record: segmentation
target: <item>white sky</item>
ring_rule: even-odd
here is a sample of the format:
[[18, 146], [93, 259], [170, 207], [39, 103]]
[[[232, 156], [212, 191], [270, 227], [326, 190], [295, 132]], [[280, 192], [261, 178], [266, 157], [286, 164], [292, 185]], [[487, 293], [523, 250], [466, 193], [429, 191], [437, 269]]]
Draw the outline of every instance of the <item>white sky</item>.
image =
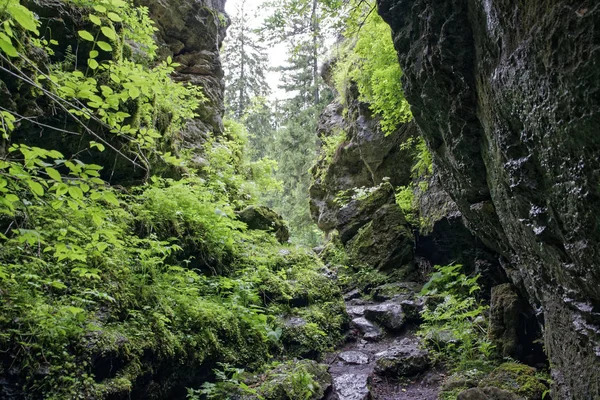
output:
[[[267, 48], [267, 56], [269, 60], [269, 67], [274, 68], [283, 65], [287, 57], [287, 54], [285, 44], [281, 43]], [[245, 6], [247, 15], [251, 16], [254, 21], [253, 27], [258, 27], [261, 22], [261, 17], [265, 16], [260, 14], [260, 8], [266, 0], [246, 0]], [[286, 96], [285, 92], [277, 88], [280, 81], [280, 73], [275, 71], [268, 71], [266, 77], [272, 92], [271, 99], [280, 99]], [[236, 14], [237, 6], [241, 4], [241, 0], [226, 0], [225, 9], [228, 15], [232, 16]]]

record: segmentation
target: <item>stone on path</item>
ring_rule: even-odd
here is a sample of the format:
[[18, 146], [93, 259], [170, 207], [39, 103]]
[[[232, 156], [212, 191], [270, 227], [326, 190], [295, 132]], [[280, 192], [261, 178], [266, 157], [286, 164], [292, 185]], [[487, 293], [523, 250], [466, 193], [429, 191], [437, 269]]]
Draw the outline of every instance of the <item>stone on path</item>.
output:
[[368, 364], [369, 358], [367, 354], [357, 351], [346, 351], [339, 354], [339, 358], [343, 361], [348, 364], [354, 364], [358, 365], [363, 364]]
[[365, 374], [345, 374], [335, 377], [333, 382], [334, 392], [337, 400], [366, 400], [370, 399], [370, 391], [368, 387], [368, 380], [369, 376]]
[[389, 330], [394, 331], [398, 331], [404, 326], [406, 319], [401, 305], [393, 302], [386, 302], [380, 304], [365, 306], [364, 313], [365, 318], [371, 321], [375, 322]]
[[375, 354], [376, 360], [375, 372], [379, 375], [394, 377], [407, 376], [415, 375], [429, 369], [430, 363], [428, 352], [420, 348], [420, 341], [415, 338], [405, 338], [397, 344], [385, 351]]
[[359, 317], [352, 320], [352, 324], [363, 334], [363, 338], [367, 340], [375, 341], [381, 338], [382, 334], [381, 330], [376, 326], [363, 317]]

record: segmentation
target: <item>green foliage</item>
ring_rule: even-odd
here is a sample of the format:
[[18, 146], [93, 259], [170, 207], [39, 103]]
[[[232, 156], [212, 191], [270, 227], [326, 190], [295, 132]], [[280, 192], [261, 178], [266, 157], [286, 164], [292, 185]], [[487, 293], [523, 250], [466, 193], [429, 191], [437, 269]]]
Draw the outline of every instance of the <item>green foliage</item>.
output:
[[396, 188], [395, 198], [398, 205], [402, 210], [406, 219], [410, 224], [414, 226], [418, 225], [416, 205], [415, 202], [414, 189], [411, 184], [407, 186], [400, 186]]
[[430, 177], [433, 173], [433, 166], [431, 154], [428, 149], [424, 140], [422, 137], [415, 138], [411, 137], [401, 145], [401, 150], [409, 152], [414, 155], [415, 161], [411, 169], [411, 182], [405, 186], [396, 187], [396, 202], [403, 211], [407, 221], [414, 227], [419, 227], [423, 230], [427, 226], [429, 222], [424, 219], [419, 217], [418, 207], [418, 203], [419, 196], [427, 190]]
[[374, 10], [374, 1], [362, 1], [357, 4], [352, 1], [350, 15], [346, 23], [348, 28], [344, 34], [347, 39], [343, 45], [338, 55], [334, 75], [334, 81], [343, 101], [347, 100], [347, 93], [352, 83], [356, 83], [359, 94], [359, 100], [369, 103], [372, 111], [381, 117], [381, 128], [387, 135], [395, 131], [400, 124], [409, 121], [412, 117], [408, 103], [404, 98], [400, 80], [402, 73], [399, 66], [392, 40], [390, 28]]
[[[23, 93], [57, 114], [44, 128], [67, 135], [81, 135], [81, 147], [73, 154], [39, 146], [27, 145], [28, 123], [36, 126], [36, 118], [22, 117], [17, 109], [0, 109], [0, 348], [0, 371], [10, 370], [9, 390], [46, 399], [127, 397], [151, 376], [157, 396], [167, 397], [175, 385], [215, 366], [216, 360], [236, 366], [258, 367], [274, 354], [287, 352], [279, 317], [284, 311], [307, 319], [315, 331], [326, 332], [323, 348], [332, 346], [343, 320], [343, 305], [339, 288], [321, 274], [322, 263], [299, 249], [282, 247], [267, 233], [249, 231], [235, 218], [234, 209], [256, 201], [260, 194], [278, 187], [271, 174], [276, 165], [271, 160], [247, 161], [245, 129], [228, 121], [224, 137], [207, 141], [200, 171], [193, 170], [190, 154], [177, 148], [178, 135], [203, 99], [199, 88], [175, 83], [169, 77], [177, 66], [172, 60], [154, 61], [156, 48], [152, 36], [155, 30], [146, 9], [121, 0], [80, 0], [67, 4], [84, 17], [87, 28], [71, 33], [79, 43], [67, 44], [64, 59], [54, 62], [53, 49], [59, 43], [38, 33], [39, 20], [17, 1], [9, 0], [1, 8], [0, 49], [2, 85], [15, 79]], [[103, 178], [106, 166], [83, 161], [79, 158], [94, 159], [105, 153], [145, 171], [148, 179], [157, 160], [177, 166], [185, 177], [177, 180], [155, 177], [136, 187], [111, 187]], [[71, 121], [78, 131], [66, 130], [63, 121]]]
[[340, 129], [329, 136], [322, 137], [320, 151], [321, 155], [318, 166], [323, 167], [317, 169], [317, 173], [315, 175], [315, 179], [323, 179], [328, 167], [332, 164], [336, 152], [341, 145], [347, 141], [347, 136], [346, 132]]
[[241, 369], [233, 368], [228, 365], [221, 364], [222, 370], [214, 370], [219, 382], [215, 383], [205, 383], [201, 390], [188, 389], [188, 400], [200, 400], [200, 395], [204, 395], [208, 399], [224, 399], [245, 398], [261, 400], [308, 400], [320, 398], [326, 388], [326, 384], [323, 379], [327, 372], [327, 366], [306, 360], [295, 360], [282, 363], [276, 362], [264, 366], [263, 372], [257, 375], [253, 375]]
[[275, 177], [273, 172], [277, 170], [277, 162], [269, 158], [262, 158], [256, 161], [249, 161], [247, 156], [248, 150], [248, 135], [244, 126], [236, 121], [226, 119], [224, 123], [225, 129], [225, 136], [217, 138], [210, 139], [205, 146], [205, 152], [208, 164], [202, 168], [203, 172], [212, 178], [206, 182], [210, 191], [222, 195], [236, 208], [241, 208], [248, 204], [254, 204], [260, 199], [267, 195], [275, 195], [280, 192], [282, 184]]
[[494, 355], [494, 346], [488, 341], [486, 331], [484, 313], [487, 307], [479, 303], [474, 296], [481, 289], [477, 283], [479, 276], [469, 277], [462, 273], [462, 265], [452, 265], [448, 266], [435, 266], [435, 272], [423, 288], [422, 294], [430, 297], [422, 314], [424, 322], [419, 329], [419, 335], [425, 338], [436, 358], [456, 370], [484, 369], [489, 367], [490, 360]]

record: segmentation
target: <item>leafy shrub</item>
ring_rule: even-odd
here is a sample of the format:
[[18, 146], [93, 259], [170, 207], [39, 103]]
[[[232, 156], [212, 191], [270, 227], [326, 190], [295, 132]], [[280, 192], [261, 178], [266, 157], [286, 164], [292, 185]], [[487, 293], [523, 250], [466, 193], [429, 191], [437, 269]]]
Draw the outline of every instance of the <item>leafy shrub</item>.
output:
[[425, 338], [435, 356], [441, 361], [458, 370], [467, 370], [473, 368], [485, 368], [493, 354], [494, 347], [487, 338], [484, 313], [488, 307], [481, 304], [474, 296], [481, 289], [477, 283], [479, 276], [469, 277], [463, 274], [461, 265], [452, 265], [448, 266], [435, 266], [435, 272], [429, 281], [423, 286], [422, 294], [430, 297], [421, 315], [424, 321], [419, 330], [419, 335]]
[[344, 101], [347, 97], [347, 93], [353, 81], [357, 85], [360, 100], [369, 103], [372, 111], [381, 117], [381, 127], [385, 133], [390, 134], [396, 130], [400, 124], [409, 121], [412, 117], [409, 105], [404, 97], [400, 79], [402, 75], [398, 62], [389, 27], [377, 13], [373, 11], [374, 1], [363, 1], [352, 9], [351, 16], [347, 22], [348, 28], [344, 35], [349, 39], [343, 45], [339, 55], [334, 76], [336, 87]]

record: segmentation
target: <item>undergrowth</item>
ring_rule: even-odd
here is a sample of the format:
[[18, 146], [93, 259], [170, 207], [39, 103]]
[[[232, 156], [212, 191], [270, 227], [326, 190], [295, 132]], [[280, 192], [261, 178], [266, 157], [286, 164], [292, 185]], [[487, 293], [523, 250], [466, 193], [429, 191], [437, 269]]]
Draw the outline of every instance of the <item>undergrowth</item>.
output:
[[493, 344], [487, 339], [487, 325], [485, 321], [485, 312], [488, 307], [482, 304], [475, 296], [481, 287], [477, 284], [479, 276], [468, 277], [462, 271], [462, 265], [434, 266], [435, 271], [430, 279], [424, 286], [421, 294], [429, 297], [421, 315], [424, 322], [419, 329], [419, 335], [424, 338], [435, 359], [454, 370], [465, 371], [475, 369], [487, 370], [495, 356]]
[[[0, 364], [1, 398], [52, 399], [104, 398], [172, 398], [215, 377], [211, 371], [219, 362], [255, 370], [276, 356], [291, 355], [307, 343], [322, 352], [336, 345], [345, 316], [340, 291], [321, 271], [324, 265], [308, 250], [280, 244], [267, 232], [249, 230], [236, 219], [234, 211], [258, 201], [259, 193], [279, 187], [272, 177], [272, 160], [246, 161], [244, 127], [227, 122], [222, 137], [212, 139], [194, 153], [180, 148], [180, 132], [204, 99], [201, 88], [173, 82], [169, 76], [178, 66], [171, 58], [156, 60], [155, 30], [146, 8], [121, 0], [99, 0], [60, 3], [82, 19], [71, 43], [58, 43], [35, 15], [16, 0], [9, 0], [0, 10], [1, 82], [23, 95], [34, 106], [47, 106], [70, 124], [44, 127], [73, 136], [78, 151], [54, 147], [58, 142], [50, 140], [35, 147], [26, 141], [38, 132], [36, 118], [22, 117], [16, 103], [0, 112]], [[109, 186], [111, 165], [88, 161], [113, 159], [144, 173], [134, 186]], [[285, 335], [286, 321], [293, 316], [305, 320], [291, 339]], [[158, 174], [166, 163], [179, 172], [169, 179]], [[54, 54], [59, 45], [69, 49], [63, 60]]]

